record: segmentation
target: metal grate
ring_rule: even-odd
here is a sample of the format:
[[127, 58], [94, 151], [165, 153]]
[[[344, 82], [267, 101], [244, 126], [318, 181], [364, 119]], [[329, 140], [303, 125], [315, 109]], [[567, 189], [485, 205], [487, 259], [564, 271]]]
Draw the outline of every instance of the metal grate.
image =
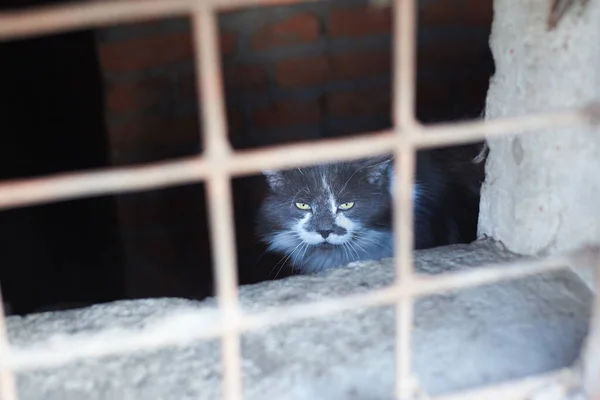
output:
[[[80, 28], [89, 28], [144, 19], [180, 15], [191, 15], [193, 19], [197, 85], [204, 127], [204, 154], [175, 161], [19, 180], [0, 184], [0, 209], [96, 195], [120, 193], [206, 180], [208, 190], [210, 223], [220, 315], [220, 324], [195, 326], [192, 333], [147, 331], [121, 336], [119, 341], [92, 347], [93, 337], [86, 343], [70, 343], [62, 349], [27, 349], [17, 353], [11, 352], [6, 335], [4, 313], [0, 311], [0, 400], [18, 400], [13, 372], [58, 364], [79, 359], [174, 345], [186, 340], [221, 337], [225, 400], [242, 399], [240, 337], [243, 332], [303, 318], [313, 318], [356, 308], [396, 304], [397, 310], [396, 399], [413, 399], [417, 388], [410, 369], [413, 300], [416, 296], [517, 278], [567, 267], [573, 260], [567, 257], [497, 266], [425, 278], [415, 275], [412, 266], [412, 205], [410, 196], [416, 151], [423, 148], [463, 143], [498, 135], [590, 123], [597, 104], [581, 109], [497, 120], [423, 126], [415, 120], [415, 0], [396, 0], [394, 6], [394, 125], [394, 130], [367, 134], [359, 137], [234, 152], [227, 139], [217, 40], [216, 12], [226, 9], [255, 5], [294, 3], [302, 0], [99, 0], [99, 1], [31, 9], [27, 11], [0, 13], [0, 41], [28, 37]], [[392, 286], [363, 294], [242, 315], [238, 307], [234, 231], [230, 182], [232, 177], [253, 174], [265, 169], [277, 169], [307, 165], [319, 162], [347, 160], [394, 152], [399, 176], [395, 190], [397, 199], [394, 223], [396, 256], [395, 263], [396, 280]], [[568, 370], [438, 398], [443, 400], [474, 399], [523, 399], [540, 384], [553, 382], [570, 374]], [[586, 347], [584, 357], [585, 374], [590, 382], [600, 375], [600, 345]], [[600, 301], [597, 297], [591, 329], [592, 344], [600, 341]]]

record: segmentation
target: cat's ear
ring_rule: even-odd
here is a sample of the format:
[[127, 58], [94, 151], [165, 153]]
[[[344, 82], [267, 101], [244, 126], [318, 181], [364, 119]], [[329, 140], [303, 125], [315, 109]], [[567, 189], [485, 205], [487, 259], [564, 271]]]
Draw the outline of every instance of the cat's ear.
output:
[[283, 186], [285, 181], [283, 175], [284, 174], [280, 171], [274, 170], [264, 170], [263, 173], [271, 190], [275, 191], [280, 190]]
[[384, 156], [370, 159], [366, 168], [367, 172], [367, 179], [370, 184], [377, 185], [383, 184], [389, 178], [391, 170], [393, 166], [393, 156]]

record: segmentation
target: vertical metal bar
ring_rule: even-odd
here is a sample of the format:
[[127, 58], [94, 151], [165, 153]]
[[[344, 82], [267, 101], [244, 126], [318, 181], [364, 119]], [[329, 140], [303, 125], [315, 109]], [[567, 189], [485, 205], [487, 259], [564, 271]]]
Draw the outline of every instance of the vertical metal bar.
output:
[[230, 161], [231, 151], [227, 136], [219, 50], [218, 44], [218, 28], [216, 11], [199, 0], [193, 16], [195, 41], [196, 69], [199, 96], [199, 108], [201, 109], [205, 154], [215, 167], [207, 181], [211, 246], [214, 260], [214, 270], [218, 301], [223, 323], [228, 328], [221, 337], [222, 351], [221, 355], [223, 372], [223, 398], [227, 400], [240, 400], [242, 396], [242, 379], [241, 366], [240, 323], [237, 280], [233, 211], [230, 176], [220, 166]]
[[223, 398], [227, 400], [242, 400], [241, 352], [239, 323], [238, 298], [234, 229], [232, 214], [232, 202], [231, 189], [229, 177], [223, 174], [216, 173], [207, 181], [209, 206], [208, 212], [210, 216], [211, 244], [214, 259], [216, 283], [219, 309], [222, 314], [222, 321], [225, 326], [232, 326], [221, 336], [222, 350], [221, 356], [223, 372]]
[[[416, 12], [415, 0], [398, 0], [393, 3], [394, 45], [394, 63], [393, 67], [394, 79], [394, 121], [398, 136], [398, 143], [395, 149], [395, 185], [394, 189], [395, 203], [394, 210], [395, 260], [396, 286], [407, 287], [413, 281], [412, 261], [413, 241], [413, 209], [412, 198], [416, 148], [401, 136], [414, 134], [414, 128], [416, 124], [415, 113], [415, 84]], [[396, 399], [406, 400], [412, 397], [414, 388], [411, 373], [411, 336], [413, 316], [413, 297], [401, 293], [396, 306]]]
[[593, 308], [593, 312], [590, 323], [590, 327], [585, 347], [583, 351], [583, 383], [586, 394], [590, 400], [600, 400], [600, 291], [600, 260], [595, 259], [595, 299]]
[[414, 240], [413, 233], [413, 186], [415, 166], [415, 149], [409, 144], [405, 143], [401, 143], [395, 154], [395, 162], [394, 169], [395, 173], [394, 200], [394, 235], [395, 239], [394, 244], [396, 264], [396, 278], [397, 282], [405, 283], [413, 278], [412, 263], [412, 253]]
[[[415, 97], [416, 75], [415, 70], [416, 60], [415, 53], [417, 37], [416, 36], [417, 18], [415, 0], [396, 0], [393, 4], [393, 17], [394, 35], [393, 42], [394, 54], [393, 58], [394, 90], [394, 122], [396, 127], [409, 127], [415, 125]], [[413, 132], [405, 130], [404, 134], [412, 134]]]
[[[412, 192], [415, 155], [414, 148], [408, 144], [401, 143], [399, 148], [396, 152], [395, 167], [396, 180], [394, 190], [395, 201], [394, 214], [394, 231], [395, 275], [396, 285], [405, 287], [411, 283], [413, 279], [412, 263], [413, 239], [413, 215]], [[409, 295], [401, 294], [396, 307], [396, 398], [402, 400], [409, 399], [412, 395], [411, 362], [411, 337], [413, 314], [413, 298]]]
[[[17, 391], [14, 373], [8, 369], [2, 369], [0, 372], [0, 400], [17, 400]], [[0, 358], [5, 357], [10, 347], [7, 332], [7, 328], [2, 293], [0, 289]]]
[[231, 148], [228, 141], [227, 135], [221, 67], [219, 48], [219, 36], [216, 10], [204, 4], [203, 0], [199, 0], [193, 16], [196, 76], [199, 108], [200, 108], [198, 115], [202, 118], [201, 125], [203, 129], [203, 143], [205, 152], [210, 156], [217, 157], [231, 154]]

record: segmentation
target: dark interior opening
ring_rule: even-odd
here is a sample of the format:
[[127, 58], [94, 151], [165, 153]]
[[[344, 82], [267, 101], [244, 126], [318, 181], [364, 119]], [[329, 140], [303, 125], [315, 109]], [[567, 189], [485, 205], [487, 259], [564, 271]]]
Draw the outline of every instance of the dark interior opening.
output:
[[[10, 304], [13, 313], [24, 314], [50, 307], [67, 308], [128, 298], [172, 296], [200, 299], [213, 293], [210, 247], [203, 184], [196, 184], [144, 192], [83, 199], [0, 211], [0, 278], [4, 299]], [[80, 31], [0, 43], [0, 180], [7, 180], [132, 163], [155, 161], [199, 153], [199, 139], [190, 144], [168, 146], [158, 142], [144, 149], [133, 150], [129, 159], [121, 163], [112, 152], [106, 117], [106, 87], [94, 31]], [[493, 62], [489, 49], [481, 44], [489, 35], [489, 27], [482, 27], [474, 43], [480, 43], [475, 54], [470, 54], [468, 67], [441, 88], [433, 100], [429, 88], [445, 81], [435, 70], [418, 72], [417, 115], [423, 123], [478, 118], [484, 109], [486, 86], [473, 83], [472, 76], [484, 81], [493, 74]], [[257, 242], [254, 232], [256, 213], [267, 187], [261, 175], [234, 179], [233, 184], [240, 283], [250, 283], [274, 278], [273, 266], [281, 257], [264, 254], [264, 247]], [[268, 111], [261, 116], [272, 126], [264, 132], [248, 126], [252, 119], [245, 108], [242, 113], [245, 123], [235, 123], [229, 118], [229, 133], [235, 147], [241, 149], [270, 144], [349, 135], [391, 127], [389, 97], [377, 118], [349, 119], [347, 124], [339, 117], [320, 120], [318, 134], [309, 126], [291, 127], [292, 133], [279, 135], [278, 120], [268, 118]], [[254, 96], [252, 86], [240, 86], [237, 75], [224, 73], [229, 117], [247, 104], [255, 108], [258, 99], [272, 106], [277, 106], [279, 91], [269, 91], [266, 97]], [[119, 222], [119, 205], [141, 210], [132, 223], [137, 232], [125, 231]], [[325, 95], [331, 90], [355, 88], [335, 82], [317, 92], [316, 101], [322, 109], [330, 109], [332, 100]], [[0, 10], [57, 2], [40, 0], [20, 1], [0, 0]], [[385, 91], [390, 91], [391, 76], [374, 77]], [[460, 150], [469, 157], [477, 152], [477, 146], [463, 146]], [[450, 35], [450, 44], [464, 43], [464, 37]], [[199, 137], [198, 125], [187, 128], [191, 136]], [[224, 65], [236, 67], [237, 58], [225, 59]], [[427, 63], [428, 54], [419, 53], [419, 64]], [[299, 98], [315, 94], [307, 90], [299, 93]], [[382, 38], [383, 48], [392, 43], [390, 39]], [[419, 34], [419, 41], [432, 40], [426, 35]], [[160, 92], [154, 96], [164, 102], [166, 98]], [[455, 63], [465, 63], [457, 55]], [[194, 69], [184, 65], [183, 72]], [[180, 25], [189, 30], [184, 20]], [[240, 94], [234, 100], [232, 92]]]
[[[108, 145], [104, 127], [103, 104], [103, 92], [92, 32], [85, 31], [0, 43], [0, 163], [0, 179], [7, 180], [108, 166], [107, 159]], [[15, 313], [27, 313], [39, 308], [62, 303], [98, 303], [124, 298], [125, 290], [114, 204], [110, 196], [62, 202], [0, 211], [0, 280], [4, 297]], [[1, 9], [26, 5], [25, 2], [3, 1]], [[48, 3], [31, 1], [27, 4]]]

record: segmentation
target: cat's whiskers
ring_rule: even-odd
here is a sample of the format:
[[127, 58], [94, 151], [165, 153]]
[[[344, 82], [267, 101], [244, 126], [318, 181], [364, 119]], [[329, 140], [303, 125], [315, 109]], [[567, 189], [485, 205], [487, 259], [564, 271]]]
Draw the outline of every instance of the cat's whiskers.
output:
[[298, 258], [298, 256], [302, 251], [304, 247], [305, 243], [304, 242], [300, 242], [298, 251], [292, 252], [291, 259], [291, 263], [294, 264], [295, 264]]
[[281, 264], [281, 266], [275, 275], [274, 279], [276, 279], [283, 269], [286, 263], [291, 256], [299, 246], [299, 244], [294, 250], [287, 255]]
[[382, 248], [391, 252], [392, 250], [393, 249], [388, 246], [386, 246], [378, 241], [368, 237], [364, 235], [357, 235], [357, 241], [361, 241], [367, 244], [371, 244], [380, 246]]
[[301, 259], [304, 259], [305, 256], [307, 251], [310, 246], [307, 244], [305, 244], [304, 249], [302, 254]]
[[343, 244], [342, 245], [342, 249], [344, 253], [344, 257], [349, 261], [351, 260], [351, 258], [346, 247], [345, 243]]
[[350, 241], [349, 241], [344, 244], [347, 244], [350, 250], [353, 251], [356, 257], [356, 260], [360, 260], [360, 257], [358, 253]]
[[275, 276], [275, 280], [281, 271], [282, 271], [285, 264], [288, 260], [294, 253], [303, 243], [304, 242], [300, 242], [294, 249], [289, 252], [278, 262], [277, 262], [273, 268], [270, 273], [272, 273], [277, 267], [281, 262], [281, 266], [277, 272]]
[[260, 261], [264, 256], [266, 254], [270, 251], [269, 250], [268, 248], [263, 252], [262, 253], [255, 262], [254, 265], [255, 268], [259, 263]]
[[357, 260], [360, 259], [360, 258], [349, 242], [345, 242], [344, 245], [348, 250], [350, 256], [348, 262], [352, 262]]
[[355, 245], [370, 257], [370, 258], [374, 258], [374, 256], [368, 251], [359, 244], [358, 241], [354, 241], [354, 245]]

